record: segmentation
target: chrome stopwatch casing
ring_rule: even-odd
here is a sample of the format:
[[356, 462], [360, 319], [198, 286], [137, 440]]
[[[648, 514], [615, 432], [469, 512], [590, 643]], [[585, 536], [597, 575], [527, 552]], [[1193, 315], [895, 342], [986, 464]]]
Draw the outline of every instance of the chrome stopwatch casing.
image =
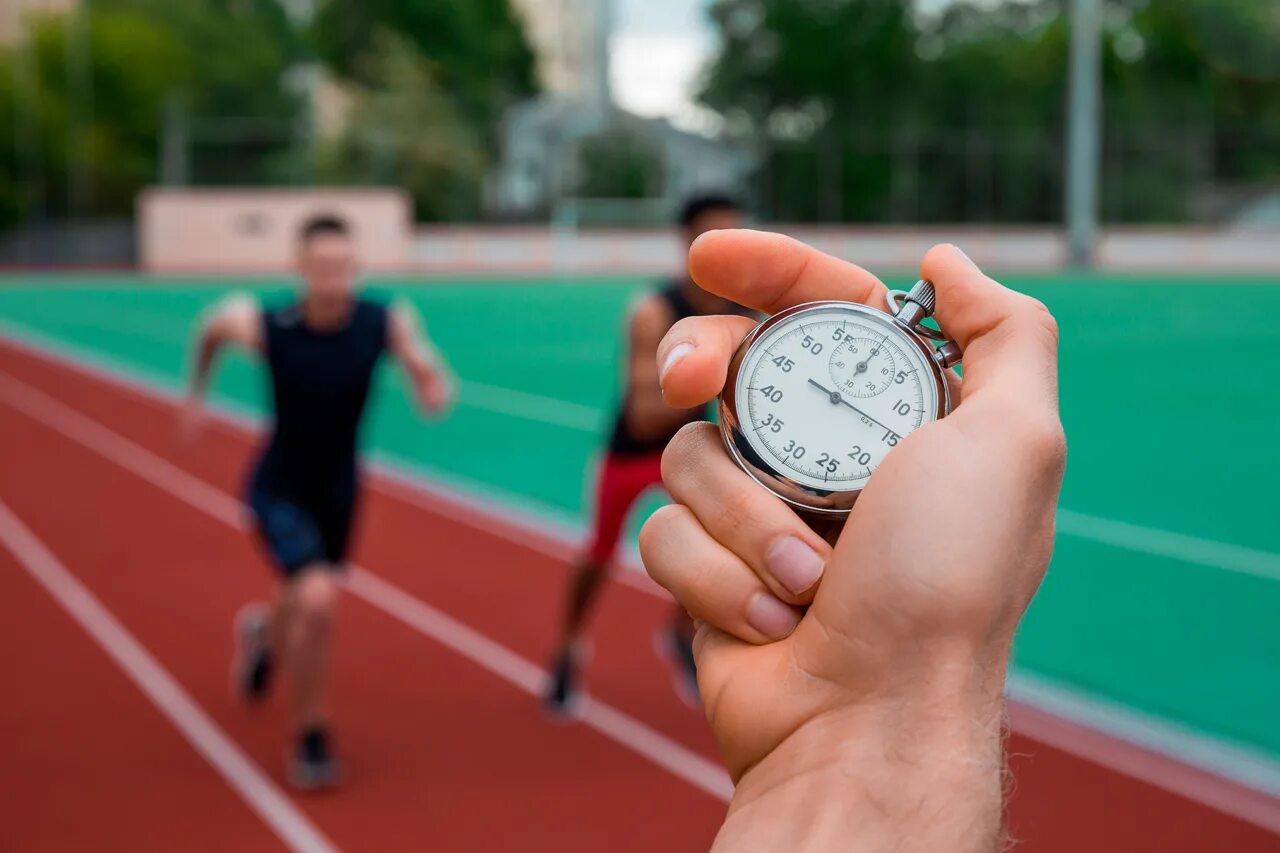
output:
[[[909, 432], [951, 412], [952, 400], [945, 372], [961, 360], [958, 346], [921, 322], [933, 314], [935, 295], [932, 283], [920, 280], [909, 293], [891, 291], [886, 298], [888, 313], [862, 304], [838, 301], [812, 302], [794, 306], [766, 319], [744, 338], [731, 361], [719, 405], [719, 426], [727, 448], [739, 466], [761, 485], [798, 510], [832, 519], [847, 515], [883, 458]], [[778, 425], [784, 421], [808, 425], [798, 437], [810, 447], [798, 446], [794, 436], [786, 445], [769, 443], [769, 438], [785, 439]], [[903, 389], [893, 407], [885, 408], [897, 389]], [[816, 435], [822, 438], [806, 442], [803, 435]], [[845, 437], [860, 442], [850, 449]], [[790, 340], [790, 359], [782, 342]], [[754, 394], [763, 407], [746, 398]], [[821, 430], [814, 426], [815, 419], [824, 421]]]

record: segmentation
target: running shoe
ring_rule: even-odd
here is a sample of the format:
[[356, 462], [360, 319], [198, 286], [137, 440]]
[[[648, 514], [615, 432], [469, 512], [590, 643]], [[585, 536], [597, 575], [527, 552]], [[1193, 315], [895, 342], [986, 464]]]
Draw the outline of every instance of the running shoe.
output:
[[298, 736], [295, 752], [290, 762], [290, 780], [295, 787], [301, 790], [314, 790], [331, 787], [338, 783], [339, 767], [331, 752], [328, 731], [322, 727], [311, 727], [302, 730]]
[[233, 680], [236, 691], [245, 702], [252, 705], [260, 703], [267, 693], [274, 669], [274, 658], [269, 643], [268, 631], [269, 621], [269, 607], [262, 603], [253, 603], [243, 607], [237, 618], [237, 652], [233, 666]]
[[578, 683], [578, 663], [573, 649], [568, 649], [560, 654], [552, 664], [546, 692], [544, 696], [544, 705], [548, 712], [557, 718], [566, 719], [577, 717], [581, 709], [582, 699]]

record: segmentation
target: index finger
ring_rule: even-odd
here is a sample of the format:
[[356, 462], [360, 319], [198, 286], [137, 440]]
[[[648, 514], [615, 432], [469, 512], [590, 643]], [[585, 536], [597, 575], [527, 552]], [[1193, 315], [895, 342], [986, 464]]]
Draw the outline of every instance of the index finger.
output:
[[723, 230], [705, 233], [693, 243], [689, 255], [689, 272], [694, 281], [702, 288], [744, 306], [771, 314], [798, 304], [820, 300], [842, 300], [862, 303], [883, 309], [886, 287], [876, 276], [858, 266], [831, 256], [782, 234], [745, 230]]

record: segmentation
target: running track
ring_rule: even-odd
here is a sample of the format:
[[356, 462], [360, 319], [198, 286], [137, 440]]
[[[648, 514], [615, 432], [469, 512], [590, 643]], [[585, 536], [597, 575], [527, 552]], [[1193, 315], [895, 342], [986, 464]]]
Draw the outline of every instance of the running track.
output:
[[[364, 850], [703, 850], [715, 832], [728, 790], [700, 716], [676, 701], [651, 642], [670, 605], [633, 583], [611, 585], [597, 621], [589, 684], [595, 699], [582, 725], [549, 725], [534, 699], [558, 614], [566, 555], [555, 545], [391, 477], [378, 476], [365, 505], [355, 573], [340, 617], [333, 716], [348, 783], [339, 793], [295, 795], [284, 784], [281, 755], [288, 723], [284, 697], [250, 713], [232, 700], [227, 681], [233, 615], [244, 602], [268, 595], [270, 574], [251, 543], [236, 498], [253, 439], [240, 425], [218, 422], [192, 451], [173, 448], [170, 403], [0, 341], [0, 642], [6, 650], [0, 676], [12, 689], [0, 712], [0, 850], [261, 850], [286, 848]], [[1009, 744], [1016, 781], [1010, 808], [1012, 832], [1030, 851], [1276, 851], [1280, 845], [1280, 804], [1257, 793], [1148, 755], [1146, 778], [1185, 778], [1188, 784], [1155, 786], [1015, 733]]]

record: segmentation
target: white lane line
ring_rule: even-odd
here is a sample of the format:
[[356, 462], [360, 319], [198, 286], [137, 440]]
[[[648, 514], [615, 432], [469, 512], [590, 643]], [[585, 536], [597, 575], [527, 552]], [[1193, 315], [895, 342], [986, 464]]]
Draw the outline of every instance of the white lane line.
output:
[[[527, 498], [464, 478], [427, 470], [409, 460], [376, 450], [367, 454], [377, 475], [371, 483], [376, 489], [442, 517], [557, 560], [572, 560], [581, 547], [585, 532], [566, 515], [535, 508]], [[0, 333], [5, 334], [4, 342], [23, 353], [128, 392], [148, 404], [169, 411], [178, 395], [161, 375], [125, 363], [99, 351], [70, 345], [0, 319]], [[669, 603], [671, 597], [647, 576], [632, 544], [612, 579]], [[261, 429], [261, 417], [234, 402], [222, 400], [212, 416], [240, 440]]]
[[134, 636], [113, 615], [0, 500], [0, 544], [10, 551], [29, 575], [64, 609], [225, 781], [291, 850], [324, 853], [338, 849], [236, 745]]
[[[410, 463], [388, 454], [375, 453], [373, 468], [377, 475], [372, 482], [374, 488], [395, 499], [440, 517], [559, 561], [571, 562], [580, 555], [584, 537], [579, 528], [549, 513], [538, 513], [516, 495], [492, 489], [478, 490], [469, 484], [444, 482]], [[667, 603], [672, 601], [670, 594], [649, 578], [642, 565], [634, 543], [629, 543], [623, 549], [609, 578]]]
[[1058, 532], [1132, 551], [1273, 581], [1280, 581], [1280, 554], [1085, 514], [1060, 508], [1056, 518]]
[[[1173, 560], [1183, 563], [1280, 582], [1280, 553], [1272, 552], [1060, 508], [1057, 515], [1059, 533], [1129, 551]], [[382, 462], [380, 473], [447, 502], [460, 504], [485, 516], [484, 520], [463, 522], [473, 526], [489, 527], [507, 523], [517, 515], [530, 520], [529, 524], [543, 529], [542, 539], [548, 527], [557, 528], [557, 537], [567, 544], [556, 548], [577, 546], [582, 531], [568, 528], [560, 517], [531, 505], [529, 499], [460, 477], [425, 471], [418, 465], [374, 450], [369, 457]], [[98, 350], [77, 346], [2, 319], [0, 329], [9, 345], [30, 355], [132, 391], [146, 399], [170, 404], [175, 395], [171, 380]], [[604, 416], [596, 409], [550, 398], [478, 383], [465, 383], [487, 392], [520, 395], [517, 402], [496, 402], [490, 410], [529, 420], [562, 417], [553, 412], [563, 406], [571, 407], [563, 420], [576, 422], [585, 432], [587, 420], [593, 417], [597, 430]], [[260, 421], [235, 404], [221, 414], [225, 421], [239, 427], [252, 427]], [[397, 468], [415, 471], [411, 478], [392, 470]], [[470, 500], [459, 500], [456, 491], [465, 492]], [[536, 411], [521, 405], [536, 402]], [[494, 527], [496, 536], [508, 537]], [[496, 512], [492, 504], [502, 504]]]
[[1033, 740], [1083, 758], [1119, 774], [1126, 775], [1273, 832], [1280, 833], [1280, 765], [1245, 749], [1207, 740], [1198, 732], [1113, 703], [1091, 700], [1040, 677], [1023, 675], [1009, 678], [1009, 728]]
[[604, 423], [605, 412], [589, 406], [517, 390], [469, 380], [462, 380], [459, 402], [496, 413], [544, 423], [593, 434], [599, 433]]
[[[494, 641], [368, 571], [355, 567], [351, 573], [349, 588], [352, 592], [413, 628], [439, 642], [531, 695], [541, 697], [549, 675], [545, 671]], [[625, 746], [713, 797], [728, 802], [733, 792], [732, 783], [721, 766], [694, 753], [644, 723], [608, 704], [588, 698], [582, 711], [582, 719], [591, 728]]]
[[[606, 412], [587, 405], [473, 380], [461, 379], [459, 383], [458, 405], [476, 409], [507, 417], [512, 417], [591, 434], [599, 433], [605, 424]], [[181, 329], [179, 339], [172, 334], [158, 333], [156, 329], [173, 331], [172, 324], [157, 316], [154, 322], [113, 323], [113, 329], [162, 345], [172, 345], [185, 340], [187, 330]], [[41, 338], [26, 328], [5, 322], [0, 324], [0, 329], [12, 337]], [[90, 329], [97, 328], [93, 324], [81, 322], [74, 325]], [[81, 353], [83, 357], [101, 358], [99, 354], [89, 355]], [[45, 339], [41, 346], [52, 346], [51, 342]]]
[[[1017, 726], [1022, 721], [1052, 716], [1058, 724], [1026, 731], [1029, 737], [1052, 736], [1048, 743], [1071, 754], [1131, 776], [1156, 787], [1171, 790], [1165, 765], [1170, 759], [1230, 784], [1254, 785], [1253, 774], [1242, 773], [1234, 757], [1243, 753], [1258, 755], [1248, 747], [1235, 747], [1220, 738], [1178, 727], [1177, 737], [1152, 729], [1137, 740], [1148, 747], [1131, 744], [1138, 730], [1127, 721], [1137, 713], [1110, 700], [1087, 696], [1077, 688], [1059, 687], [1050, 694], [1027, 686], [1046, 683], [1045, 679], [1017, 670], [1010, 676], [1011, 717]], [[571, 558], [580, 534], [555, 516], [538, 514], [525, 500], [450, 478], [445, 481], [393, 456], [375, 453], [376, 489], [432, 513], [559, 560]], [[17, 349], [133, 394], [146, 403], [169, 409], [175, 397], [158, 382], [151, 385], [132, 376], [126, 367], [116, 364], [110, 370], [63, 355], [63, 345], [41, 338], [41, 345], [11, 340]], [[670, 597], [634, 566], [615, 575], [621, 582], [667, 601]], [[222, 423], [234, 432], [252, 429], [256, 421], [242, 412], [219, 412]], [[1113, 757], [1126, 749], [1143, 751], [1143, 755], [1116, 765]], [[1098, 712], [1077, 718], [1080, 702], [1087, 702]], [[1277, 776], [1280, 768], [1267, 758], [1257, 758]], [[1098, 748], [1101, 738], [1110, 738], [1110, 747]], [[1076, 697], [1076, 702], [1059, 702], [1060, 697]], [[98, 358], [94, 353], [83, 353], [84, 358]]]
[[[240, 531], [248, 528], [247, 510], [235, 499], [125, 437], [0, 370], [0, 398], [21, 413], [71, 439], [206, 514]], [[539, 695], [548, 676], [539, 666], [359, 566], [352, 566], [349, 590], [356, 596], [527, 693]], [[593, 700], [586, 706], [584, 724], [717, 799], [728, 802], [734, 788], [723, 768], [607, 703]]]

